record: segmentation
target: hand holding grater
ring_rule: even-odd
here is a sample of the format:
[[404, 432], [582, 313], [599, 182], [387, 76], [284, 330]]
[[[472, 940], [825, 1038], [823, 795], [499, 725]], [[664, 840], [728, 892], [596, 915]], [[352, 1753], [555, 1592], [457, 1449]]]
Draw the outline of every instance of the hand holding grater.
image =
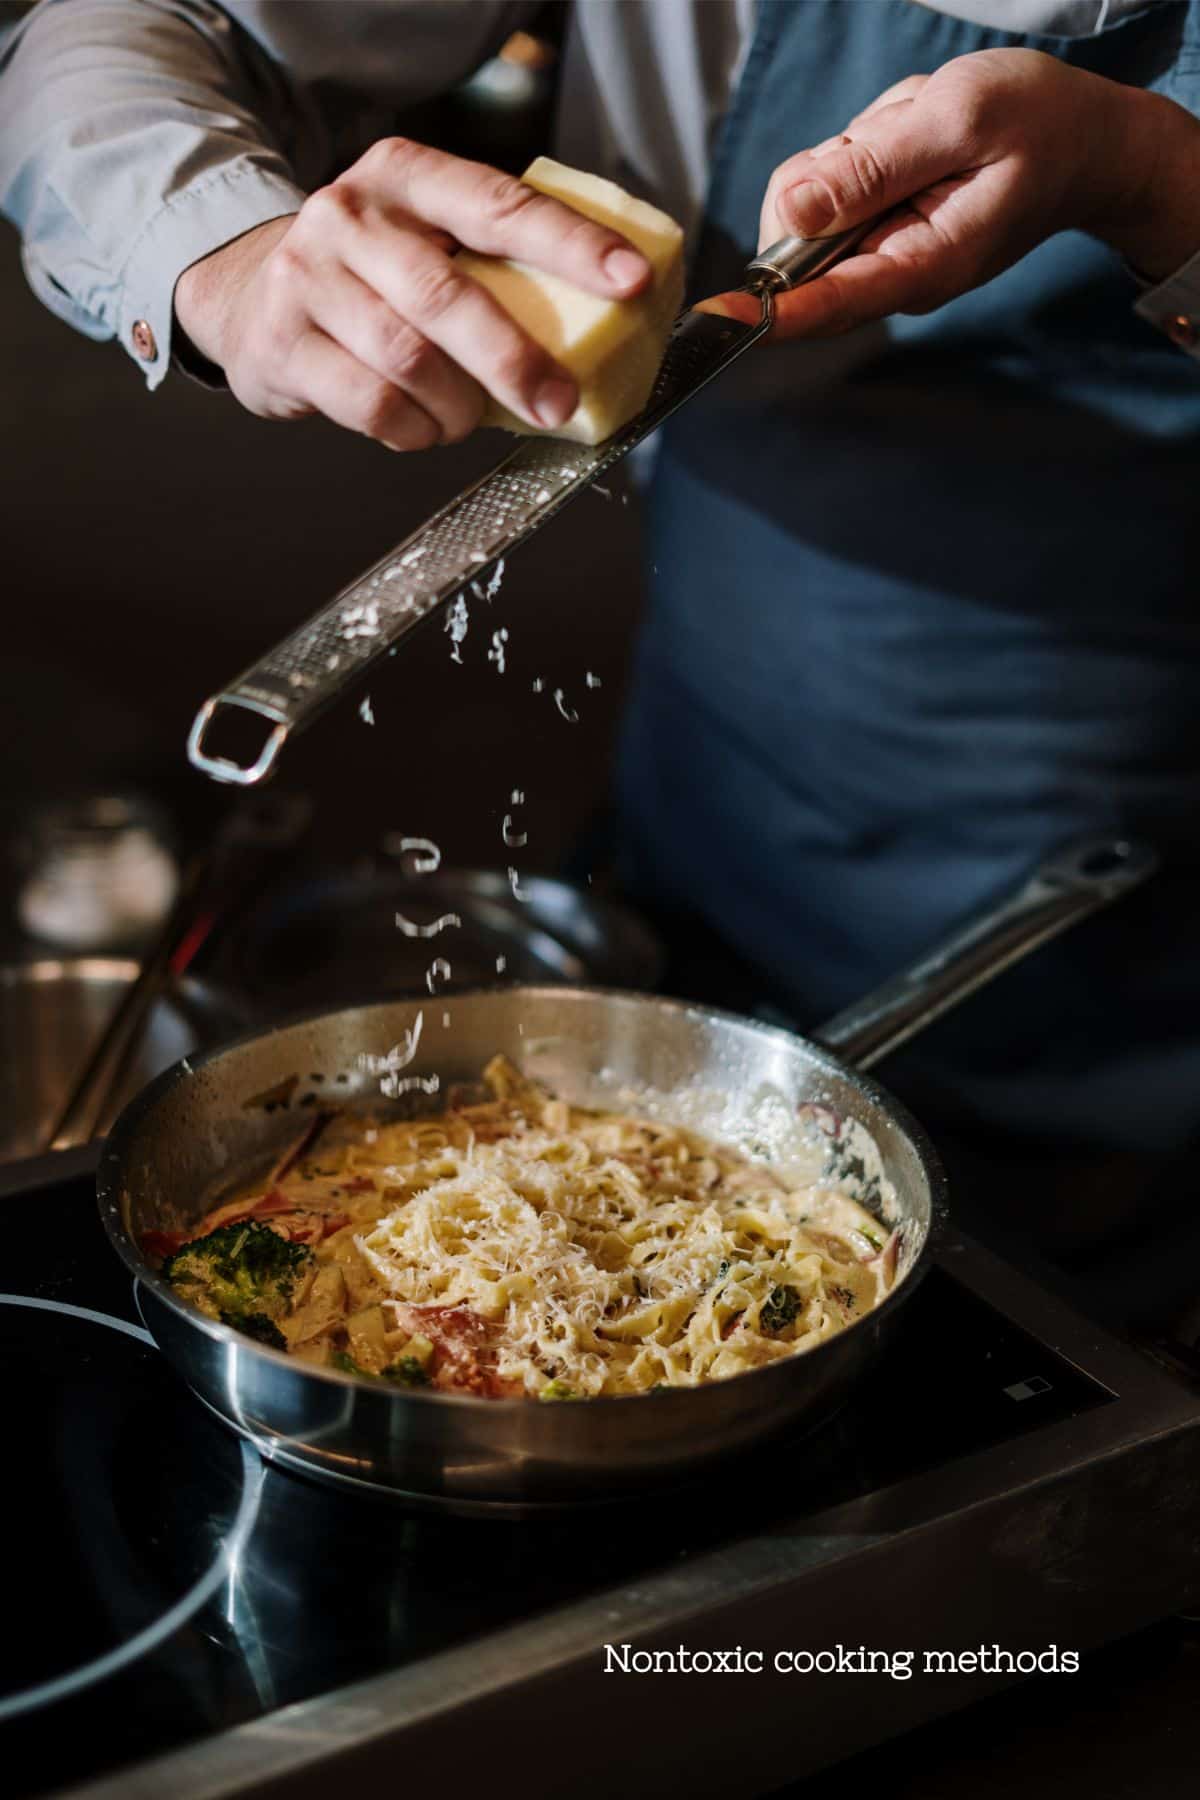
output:
[[[855, 247], [872, 227], [874, 222], [831, 237], [782, 239], [747, 264], [743, 290], [760, 299], [760, 317], [753, 325], [696, 310], [683, 313], [675, 328], [646, 410], [603, 443], [590, 447], [544, 437], [530, 437], [482, 478], [456, 497], [224, 690], [203, 703], [188, 738], [188, 756], [193, 765], [219, 781], [249, 786], [266, 778], [288, 737], [305, 727], [358, 680], [411, 629], [517, 547], [767, 333], [774, 319], [774, 296], [818, 277]], [[256, 715], [269, 729], [256, 759], [245, 763], [204, 749], [214, 717], [229, 708]]]

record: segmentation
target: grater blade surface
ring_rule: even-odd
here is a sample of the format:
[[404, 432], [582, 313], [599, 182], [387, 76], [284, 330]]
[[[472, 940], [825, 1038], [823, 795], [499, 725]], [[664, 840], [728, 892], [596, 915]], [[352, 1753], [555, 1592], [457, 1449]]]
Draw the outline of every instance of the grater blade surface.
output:
[[[648, 405], [639, 416], [600, 446], [583, 446], [541, 436], [526, 439], [496, 467], [446, 505], [323, 608], [201, 708], [187, 742], [190, 762], [217, 780], [250, 786], [266, 777], [288, 736], [308, 725], [416, 625], [475, 582], [645, 438], [768, 330], [771, 320], [770, 296], [761, 294], [761, 317], [753, 325], [707, 313], [689, 311], [677, 322]], [[257, 759], [244, 764], [205, 749], [205, 737], [216, 714], [228, 707], [257, 715], [269, 729]]]

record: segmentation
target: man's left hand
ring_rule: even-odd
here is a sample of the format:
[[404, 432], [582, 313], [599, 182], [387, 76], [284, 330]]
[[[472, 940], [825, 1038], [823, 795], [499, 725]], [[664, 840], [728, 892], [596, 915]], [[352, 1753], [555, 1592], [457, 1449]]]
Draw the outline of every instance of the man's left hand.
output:
[[[883, 93], [838, 136], [786, 160], [770, 178], [761, 213], [759, 248], [787, 235], [828, 236], [875, 218], [882, 220], [855, 252], [822, 277], [778, 298], [776, 337], [833, 335], [893, 313], [926, 313], [992, 278], [1057, 231], [1080, 228], [1110, 244], [1149, 280], [1162, 280], [1200, 248], [1200, 120], [1165, 98], [1090, 74], [1037, 51], [1000, 48], [957, 57], [930, 76], [913, 76]], [[756, 318], [755, 300], [726, 294], [705, 307]]]

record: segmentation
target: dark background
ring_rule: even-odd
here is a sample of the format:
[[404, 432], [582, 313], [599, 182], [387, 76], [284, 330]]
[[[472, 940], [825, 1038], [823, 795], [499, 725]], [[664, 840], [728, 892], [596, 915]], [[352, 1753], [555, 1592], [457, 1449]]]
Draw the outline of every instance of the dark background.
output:
[[[189, 770], [183, 744], [196, 707], [502, 454], [506, 442], [492, 432], [467, 445], [413, 457], [395, 456], [319, 421], [283, 426], [251, 418], [232, 401], [173, 373], [153, 396], [122, 349], [85, 341], [42, 309], [23, 282], [14, 234], [0, 225], [0, 391], [3, 395], [3, 649], [0, 664], [0, 939], [10, 932], [16, 881], [11, 849], [33, 810], [74, 793], [132, 787], [163, 801], [184, 841], [202, 839], [233, 796]], [[322, 863], [357, 862], [391, 831], [434, 838], [448, 863], [555, 870], [587, 834], [604, 801], [621, 689], [641, 594], [634, 495], [618, 476], [610, 498], [587, 494], [517, 555], [492, 606], [474, 605], [459, 667], [438, 621], [408, 639], [351, 700], [326, 716], [284, 753], [280, 781], [307, 790], [316, 805], [309, 855]], [[845, 1771], [899, 1795], [1088, 1794], [1096, 1800], [1145, 1800], [1176, 1793], [1194, 1769], [1195, 1628], [1172, 1622], [1091, 1659], [1080, 1677], [1038, 1680], [865, 1758]], [[506, 851], [499, 832], [513, 787], [524, 789], [528, 848]], [[492, 159], [523, 165], [531, 120]], [[508, 628], [506, 674], [486, 660], [493, 629]], [[369, 692], [377, 724], [368, 727], [356, 712], [361, 692]], [[557, 686], [580, 716], [570, 725], [554, 707]], [[442, 121], [421, 134], [446, 141]]]

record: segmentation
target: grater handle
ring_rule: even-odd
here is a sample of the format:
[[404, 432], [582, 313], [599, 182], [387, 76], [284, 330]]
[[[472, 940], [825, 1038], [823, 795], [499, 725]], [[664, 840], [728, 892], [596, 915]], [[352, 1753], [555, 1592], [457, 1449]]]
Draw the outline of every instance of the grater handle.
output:
[[873, 219], [846, 231], [825, 237], [784, 237], [763, 250], [746, 266], [747, 286], [783, 291], [792, 289], [816, 278], [849, 253], [875, 228], [878, 220]]

